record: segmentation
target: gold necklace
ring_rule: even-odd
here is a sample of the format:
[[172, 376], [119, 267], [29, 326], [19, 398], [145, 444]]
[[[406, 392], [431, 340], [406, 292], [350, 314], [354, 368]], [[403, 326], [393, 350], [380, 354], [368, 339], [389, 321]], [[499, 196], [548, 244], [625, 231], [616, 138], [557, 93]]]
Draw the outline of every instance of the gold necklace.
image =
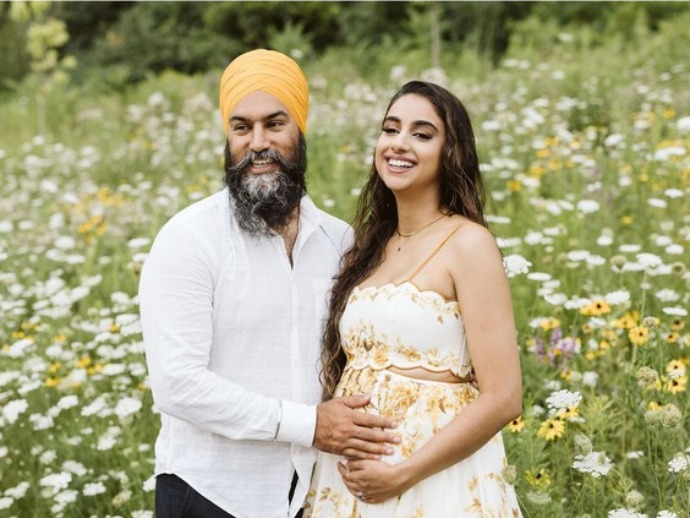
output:
[[440, 220], [447, 214], [443, 213], [437, 218], [436, 218], [419, 229], [412, 232], [406, 233], [401, 233], [397, 227], [396, 227], [395, 231], [399, 238], [399, 243], [397, 251], [401, 251], [402, 238], [410, 237], [424, 230]]

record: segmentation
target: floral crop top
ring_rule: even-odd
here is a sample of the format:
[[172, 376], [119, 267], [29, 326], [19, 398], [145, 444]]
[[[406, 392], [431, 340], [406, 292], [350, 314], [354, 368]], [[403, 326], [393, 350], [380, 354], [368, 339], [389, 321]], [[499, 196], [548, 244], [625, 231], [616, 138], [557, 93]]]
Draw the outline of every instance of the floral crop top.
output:
[[466, 377], [471, 373], [472, 367], [466, 342], [465, 329], [458, 302], [454, 300], [448, 301], [432, 290], [419, 290], [410, 280], [397, 284], [354, 288], [340, 321], [340, 331], [343, 350], [346, 354], [349, 367], [356, 369], [368, 367], [379, 370], [393, 366], [401, 368], [421, 367], [436, 372], [449, 370], [458, 377]]

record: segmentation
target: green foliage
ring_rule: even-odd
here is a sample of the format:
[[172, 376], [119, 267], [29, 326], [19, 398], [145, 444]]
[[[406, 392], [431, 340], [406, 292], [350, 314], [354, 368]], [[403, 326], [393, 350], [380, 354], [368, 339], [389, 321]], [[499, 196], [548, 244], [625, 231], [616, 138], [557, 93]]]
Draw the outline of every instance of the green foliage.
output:
[[26, 28], [23, 23], [12, 20], [8, 15], [0, 15], [0, 72], [0, 90], [8, 90], [30, 70], [30, 64], [26, 46], [27, 42]]
[[123, 65], [129, 69], [129, 80], [138, 81], [150, 74], [159, 73], [167, 69], [173, 69], [187, 73], [193, 73], [218, 67], [224, 66], [230, 56], [237, 52], [238, 45], [229, 39], [207, 30], [203, 24], [203, 5], [194, 3], [145, 3], [137, 4], [122, 14], [117, 24], [109, 29], [104, 39], [98, 41], [89, 57], [89, 64], [98, 66]]
[[[547, 55], [555, 43], [573, 31], [579, 32], [577, 43], [592, 48], [616, 38], [623, 44], [643, 40], [645, 34], [656, 32], [667, 21], [672, 21], [690, 10], [690, 5], [679, 2], [382, 2], [375, 1], [339, 2], [242, 2], [85, 2], [27, 3], [21, 10], [27, 18], [39, 16], [41, 10], [66, 23], [70, 39], [63, 52], [75, 55], [85, 66], [80, 69], [79, 80], [88, 80], [92, 68], [119, 66], [118, 76], [124, 75], [125, 83], [117, 76], [106, 81], [118, 90], [128, 83], [168, 69], [189, 73], [198, 73], [222, 67], [235, 55], [252, 48], [277, 48], [288, 52], [295, 50], [306, 59], [310, 60], [343, 46], [354, 49], [363, 56], [357, 65], [364, 68], [370, 66], [372, 55], [378, 52], [420, 51], [436, 67], [438, 56], [461, 52], [475, 52], [495, 66], [511, 46], [536, 48]], [[9, 66], [0, 69], [0, 84], [22, 77], [27, 71], [15, 50], [27, 27], [21, 24], [5, 24], [7, 16], [0, 13], [0, 31], [9, 36], [0, 40], [10, 53], [0, 54]]]
[[[484, 40], [469, 28], [442, 43], [441, 70], [431, 69], [427, 5], [329, 5], [353, 31], [353, 45], [325, 47], [297, 16], [265, 32], [268, 44], [309, 53], [303, 61], [311, 89], [308, 141], [310, 194], [318, 205], [347, 220], [352, 217], [389, 96], [405, 79], [437, 77], [462, 99], [472, 116], [489, 197], [486, 211], [507, 260], [520, 256], [530, 262], [529, 272], [511, 277], [524, 383], [523, 419], [503, 431], [524, 516], [605, 516], [614, 509], [634, 508], [650, 517], [666, 509], [682, 517], [689, 507], [690, 467], [682, 467], [690, 445], [690, 400], [688, 396], [690, 280], [686, 258], [690, 242], [690, 97], [685, 33], [690, 14], [683, 5], [669, 5], [671, 18], [651, 4], [495, 4], [441, 4], [444, 39], [463, 13], [469, 22], [478, 13], [512, 19], [510, 44], [494, 65], [488, 58]], [[79, 63], [80, 82], [55, 87], [46, 93], [46, 131], [40, 133], [35, 122], [41, 85], [35, 74], [16, 84], [16, 93], [0, 101], [0, 379], [0, 504], [9, 516], [152, 516], [152, 444], [159, 423], [147, 384], [135, 296], [145, 253], [160, 226], [179, 209], [221, 188], [223, 137], [217, 114], [217, 83], [222, 64], [192, 76], [171, 70], [149, 75], [144, 57], [121, 54], [117, 67]], [[248, 28], [277, 5], [183, 4], [164, 14], [158, 6], [142, 7], [136, 54], [149, 36], [140, 31], [153, 21], [169, 15], [171, 24], [154, 29], [172, 39], [179, 20], [189, 16], [189, 27], [208, 27], [209, 15], [220, 27], [246, 6]], [[384, 20], [365, 19], [383, 13], [414, 21], [401, 40], [391, 36]], [[562, 390], [582, 397], [567, 408], [556, 408], [553, 395]], [[70, 474], [65, 489], [51, 489], [49, 476]], [[380, 42], [355, 38], [355, 31], [381, 30]], [[144, 80], [129, 84], [134, 69]], [[366, 12], [360, 28], [351, 20]], [[598, 26], [597, 11], [610, 20]]]

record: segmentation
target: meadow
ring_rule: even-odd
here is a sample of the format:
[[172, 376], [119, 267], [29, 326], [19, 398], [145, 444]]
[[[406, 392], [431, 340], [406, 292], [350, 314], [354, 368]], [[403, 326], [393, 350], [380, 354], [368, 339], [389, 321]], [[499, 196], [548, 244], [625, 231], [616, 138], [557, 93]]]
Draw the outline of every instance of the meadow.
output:
[[[319, 206], [347, 220], [351, 219], [388, 98], [406, 79], [421, 78], [444, 84], [464, 101], [473, 119], [487, 190], [487, 217], [504, 255], [514, 297], [525, 390], [524, 415], [503, 430], [510, 464], [504, 473], [515, 483], [525, 517], [684, 517], [690, 508], [690, 404], [688, 396], [690, 277], [687, 260], [690, 241], [690, 44], [681, 35], [690, 22], [686, 16], [632, 42], [613, 37], [603, 46], [587, 45], [588, 32], [558, 33], [554, 42], [516, 44], [495, 67], [473, 51], [444, 55], [441, 68], [424, 68], [417, 56], [380, 48], [376, 70], [360, 71], [343, 49], [305, 65], [311, 86], [309, 129], [309, 192]], [[153, 517], [153, 446], [159, 421], [148, 384], [137, 304], [138, 276], [157, 229], [179, 209], [222, 188], [223, 134], [217, 113], [217, 72], [191, 77], [168, 72], [117, 94], [99, 84], [42, 90], [36, 81], [0, 102], [0, 516]]]

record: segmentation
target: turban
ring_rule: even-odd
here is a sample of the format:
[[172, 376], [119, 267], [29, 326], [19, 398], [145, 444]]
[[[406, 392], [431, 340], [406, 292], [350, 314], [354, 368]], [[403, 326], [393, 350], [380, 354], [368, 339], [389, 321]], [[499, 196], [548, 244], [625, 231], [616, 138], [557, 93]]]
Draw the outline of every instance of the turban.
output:
[[220, 82], [220, 109], [224, 129], [227, 134], [230, 115], [238, 102], [251, 93], [261, 91], [274, 96], [285, 105], [302, 133], [306, 133], [308, 106], [308, 89], [306, 77], [300, 67], [294, 60], [279, 52], [262, 49], [257, 49], [243, 54], [234, 59], [227, 67], [222, 75]]

